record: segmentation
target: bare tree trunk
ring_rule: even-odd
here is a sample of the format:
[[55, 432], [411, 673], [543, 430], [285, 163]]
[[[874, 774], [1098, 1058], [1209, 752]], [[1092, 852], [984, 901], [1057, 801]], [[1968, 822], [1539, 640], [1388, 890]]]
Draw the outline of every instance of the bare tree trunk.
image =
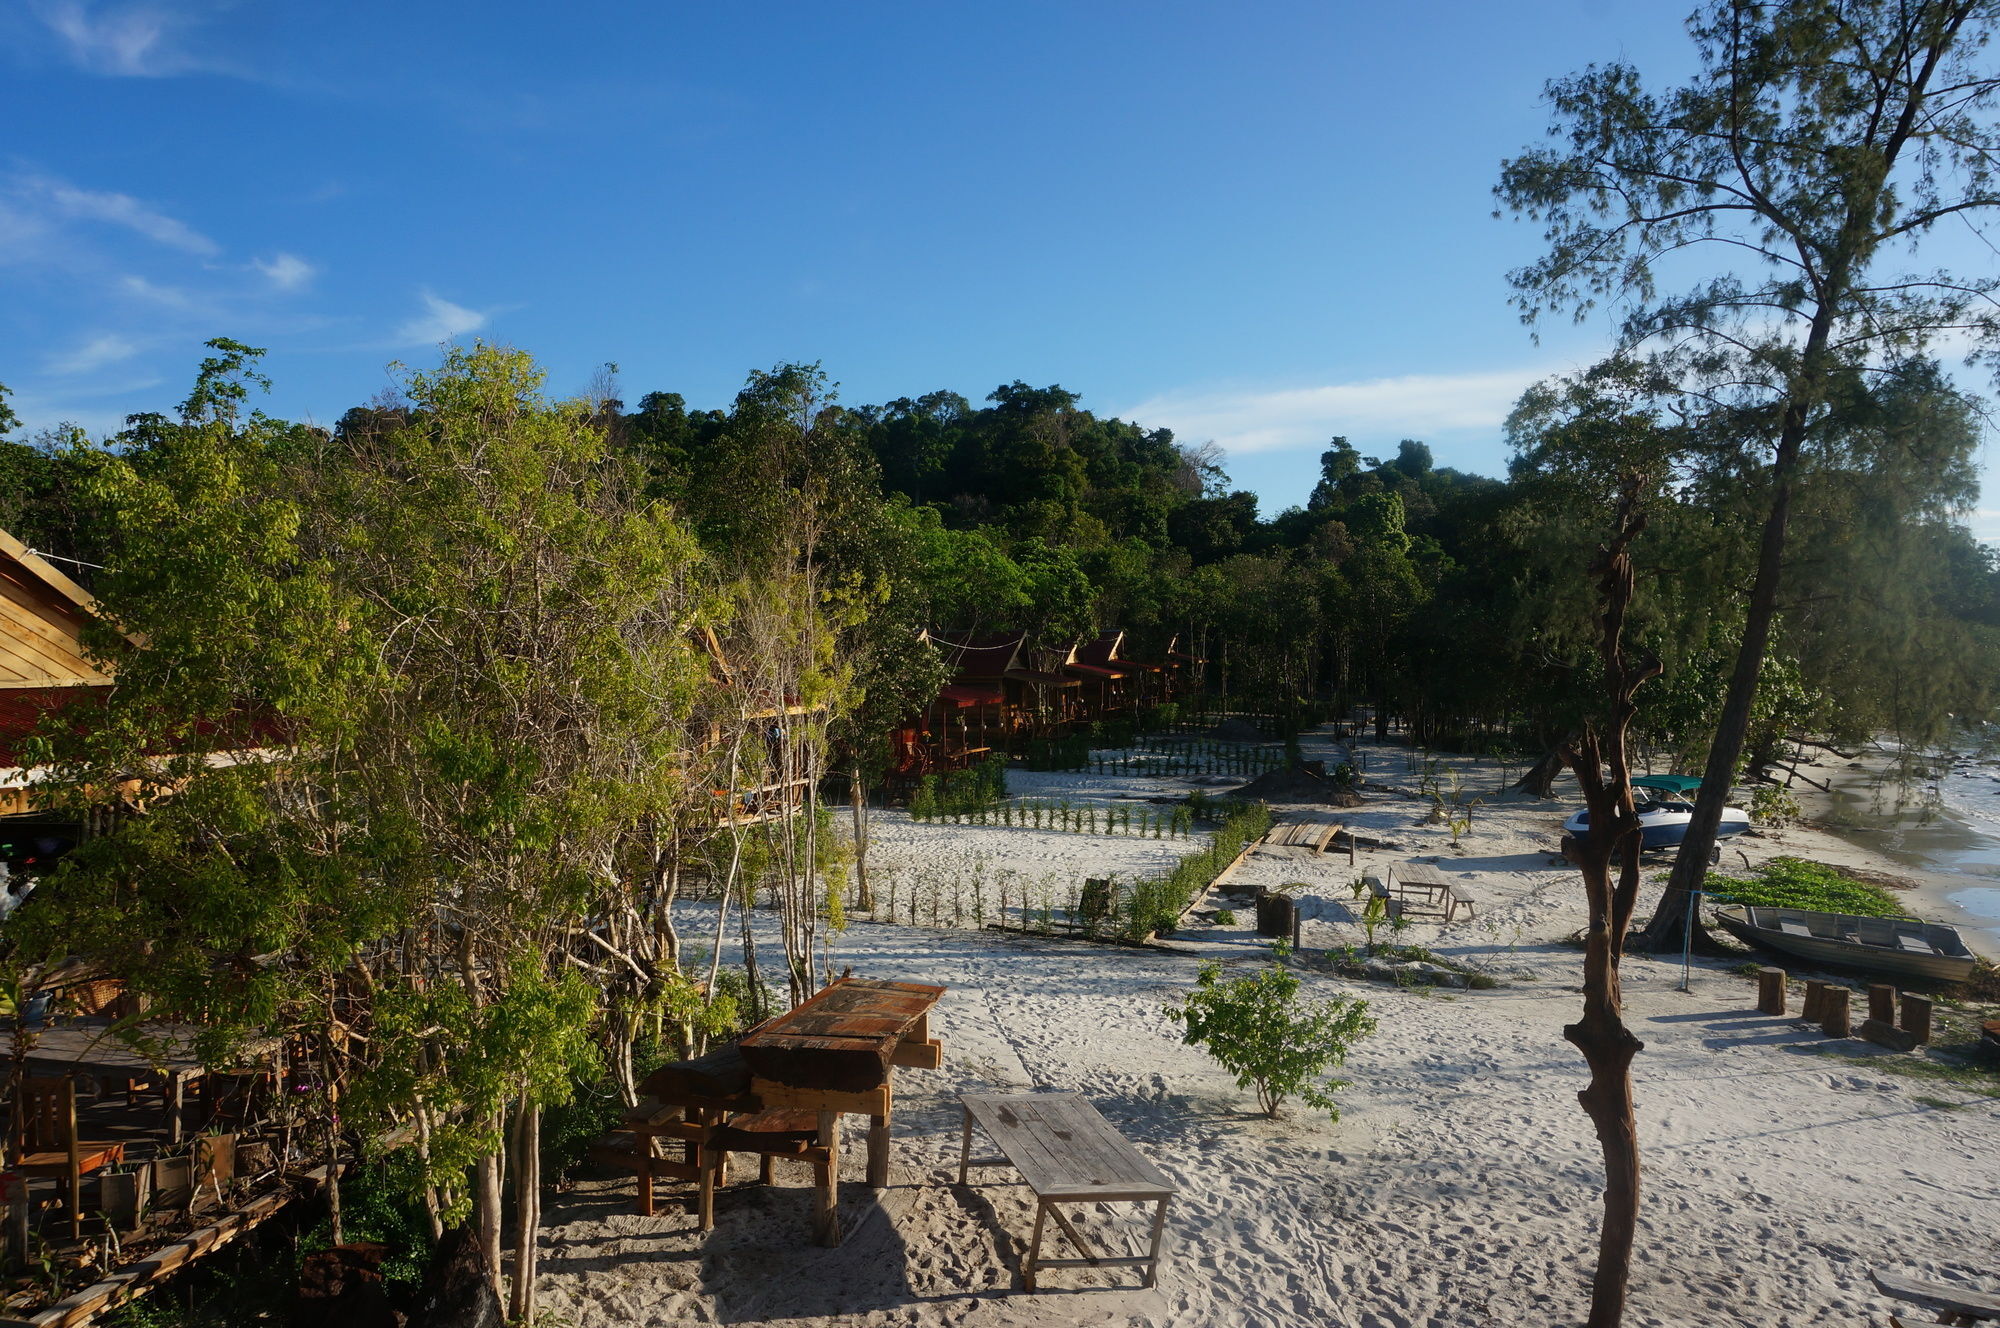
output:
[[1567, 762], [1564, 745], [1558, 745], [1547, 752], [1511, 786], [1514, 790], [1528, 793], [1539, 800], [1547, 800], [1553, 796], [1555, 779], [1565, 767]]
[[[501, 1280], [502, 1254], [502, 1174], [500, 1153], [496, 1151], [481, 1155], [474, 1167], [474, 1201], [476, 1230], [483, 1257], [486, 1261], [496, 1296], [503, 1291]], [[496, 1119], [494, 1123], [496, 1130], [501, 1123]]]
[[510, 1316], [519, 1324], [532, 1325], [536, 1312], [535, 1280], [537, 1271], [540, 1207], [539, 1106], [524, 1094], [517, 1108], [514, 1132], [514, 1165], [517, 1228], [510, 1301]]
[[[1783, 413], [1772, 472], [1772, 497], [1760, 539], [1758, 563], [1746, 611], [1743, 634], [1690, 823], [1680, 846], [1666, 890], [1642, 937], [1642, 945], [1652, 952], [1673, 947], [1685, 933], [1692, 896], [1705, 881], [1735, 768], [1747, 737], [1756, 690], [1769, 645], [1783, 567], [1794, 478], [1812, 410], [1824, 394], [1825, 364], [1835, 309], [1832, 297], [1823, 296], [1801, 352], [1800, 370]], [[1846, 262], [1835, 264], [1828, 289], [1844, 293], [1847, 289]]]
[[[1580, 1049], [1592, 1073], [1578, 1099], [1595, 1127], [1605, 1162], [1604, 1212], [1588, 1328], [1619, 1328], [1625, 1307], [1640, 1194], [1640, 1173], [1630, 1063], [1643, 1046], [1623, 1022], [1619, 966], [1640, 883], [1641, 834], [1630, 779], [1627, 738], [1639, 685], [1662, 670], [1657, 658], [1628, 661], [1622, 642], [1623, 623], [1636, 590], [1628, 548], [1644, 527], [1645, 517], [1638, 505], [1636, 478], [1626, 482], [1619, 504], [1617, 534], [1602, 547], [1595, 565], [1603, 604], [1600, 645], [1609, 694], [1608, 712], [1601, 730], [1594, 724], [1564, 753], [1582, 788], [1590, 811], [1587, 834], [1570, 850], [1583, 878], [1589, 908], [1582, 1020], [1564, 1028], [1564, 1037]], [[1610, 877], [1614, 860], [1620, 867], [1615, 888]]]
[[851, 766], [850, 796], [855, 854], [855, 867], [857, 892], [856, 909], [872, 913], [874, 906], [872, 890], [867, 873], [867, 855], [869, 832], [861, 764], [858, 755]]

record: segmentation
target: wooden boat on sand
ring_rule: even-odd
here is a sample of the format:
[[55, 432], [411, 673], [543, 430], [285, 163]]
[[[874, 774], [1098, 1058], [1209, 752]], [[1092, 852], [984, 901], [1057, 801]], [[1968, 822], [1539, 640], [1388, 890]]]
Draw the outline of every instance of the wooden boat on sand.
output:
[[1739, 939], [1818, 963], [1944, 982], [1964, 981], [1972, 975], [1977, 961], [1953, 927], [1909, 918], [1868, 917], [1796, 909], [1737, 905], [1717, 910], [1717, 921]]

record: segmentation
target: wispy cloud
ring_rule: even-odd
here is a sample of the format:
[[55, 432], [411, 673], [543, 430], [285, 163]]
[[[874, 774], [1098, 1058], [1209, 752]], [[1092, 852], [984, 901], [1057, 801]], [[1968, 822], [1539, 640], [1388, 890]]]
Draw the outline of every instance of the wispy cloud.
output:
[[491, 316], [491, 311], [479, 311], [466, 308], [443, 298], [428, 289], [419, 292], [424, 312], [400, 325], [395, 334], [399, 344], [416, 345], [449, 341], [483, 327]]
[[288, 253], [280, 252], [269, 260], [253, 259], [251, 265], [265, 276], [275, 290], [287, 292], [303, 289], [317, 273], [316, 267], [302, 258]]
[[1118, 413], [1124, 417], [1172, 428], [1182, 439], [1215, 440], [1233, 455], [1323, 446], [1335, 434], [1421, 436], [1447, 432], [1499, 429], [1523, 389], [1551, 371], [1541, 367], [1504, 371], [1456, 374], [1420, 374], [1272, 390], [1209, 390], [1162, 394]]
[[204, 303], [185, 290], [156, 283], [140, 276], [127, 274], [118, 279], [117, 289], [125, 295], [179, 310], [194, 311], [205, 307]]
[[187, 6], [157, 3], [147, 0], [36, 0], [31, 11], [58, 40], [68, 60], [86, 71], [103, 76], [157, 78], [203, 71], [214, 67], [175, 40], [181, 30], [194, 26], [200, 17]]
[[44, 367], [49, 374], [60, 376], [69, 376], [85, 374], [128, 359], [138, 353], [139, 347], [126, 338], [115, 334], [101, 334], [93, 337], [74, 349], [48, 357]]
[[183, 222], [127, 194], [83, 188], [56, 177], [38, 174], [21, 174], [9, 181], [9, 191], [22, 205], [54, 218], [96, 222], [124, 228], [162, 245], [206, 258], [220, 254], [220, 245]]

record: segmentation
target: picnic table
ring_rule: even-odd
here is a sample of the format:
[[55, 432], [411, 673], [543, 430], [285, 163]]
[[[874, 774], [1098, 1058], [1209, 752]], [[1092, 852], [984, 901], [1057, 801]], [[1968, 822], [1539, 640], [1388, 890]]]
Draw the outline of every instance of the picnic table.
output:
[[818, 1113], [817, 1145], [837, 1160], [816, 1183], [815, 1226], [821, 1245], [838, 1245], [840, 1236], [836, 1206], [839, 1115], [869, 1115], [867, 1182], [872, 1189], [886, 1186], [889, 1176], [893, 1098], [892, 1072], [894, 1067], [935, 1068], [941, 1063], [941, 1045], [928, 1034], [929, 1010], [944, 993], [945, 987], [848, 977], [836, 981], [800, 1005], [760, 1026], [741, 1040], [738, 1050], [751, 1069], [750, 1093], [762, 1110], [804, 1109]]
[[274, 1038], [260, 1039], [247, 1050], [263, 1064], [253, 1067], [210, 1067], [193, 1054], [192, 1045], [198, 1030], [191, 1025], [164, 1023], [141, 1024], [134, 1032], [138, 1040], [157, 1049], [157, 1056], [149, 1056], [113, 1032], [113, 1019], [91, 1017], [55, 1024], [32, 1032], [36, 1042], [24, 1059], [29, 1074], [46, 1077], [87, 1076], [102, 1080], [161, 1082], [165, 1126], [170, 1143], [180, 1144], [186, 1132], [185, 1105], [187, 1087], [212, 1074], [269, 1073], [277, 1068], [280, 1043]]
[[1419, 862], [1407, 862], [1390, 867], [1386, 886], [1378, 877], [1368, 877], [1369, 888], [1378, 896], [1395, 902], [1404, 916], [1435, 916], [1446, 923], [1453, 921], [1461, 907], [1469, 918], [1474, 913], [1471, 902], [1458, 894], [1454, 886], [1435, 865]]
[[[1087, 1102], [1072, 1092], [1017, 1095], [966, 1095], [961, 1099], [964, 1115], [959, 1184], [966, 1185], [971, 1166], [1012, 1165], [1036, 1196], [1036, 1220], [1022, 1268], [1025, 1289], [1034, 1290], [1038, 1268], [1102, 1266], [1144, 1266], [1146, 1287], [1154, 1285], [1168, 1205], [1178, 1192], [1168, 1179]], [[1154, 1203], [1148, 1252], [1117, 1256], [1101, 1255], [1066, 1216], [1058, 1205], [1115, 1202]], [[1040, 1254], [1045, 1218], [1051, 1217], [1083, 1258], [1043, 1259]], [[1004, 1153], [1005, 1162], [971, 1160], [971, 1139], [975, 1121]]]

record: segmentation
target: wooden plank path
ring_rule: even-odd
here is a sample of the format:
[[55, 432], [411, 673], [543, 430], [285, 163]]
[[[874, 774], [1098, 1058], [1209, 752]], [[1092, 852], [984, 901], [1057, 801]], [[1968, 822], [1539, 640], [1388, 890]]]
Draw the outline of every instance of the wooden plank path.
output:
[[[1037, 1269], [1050, 1267], [1101, 1266], [1138, 1266], [1146, 1268], [1145, 1286], [1154, 1286], [1167, 1209], [1176, 1192], [1172, 1182], [1089, 1104], [1076, 1094], [1063, 1092], [1016, 1095], [966, 1095], [961, 1099], [964, 1117], [959, 1184], [967, 1184], [970, 1167], [1004, 1164], [970, 1159], [973, 1124], [978, 1123], [1037, 1196], [1036, 1221], [1022, 1270], [1025, 1289], [1034, 1291]], [[1155, 1204], [1146, 1254], [1102, 1255], [1062, 1212], [1059, 1204], [1129, 1202]], [[1051, 1217], [1083, 1258], [1043, 1259], [1040, 1254], [1045, 1219]]]
[[1299, 819], [1278, 822], [1267, 834], [1265, 841], [1276, 846], [1310, 848], [1316, 855], [1323, 854], [1345, 827], [1342, 822], [1328, 818], [1307, 816]]

